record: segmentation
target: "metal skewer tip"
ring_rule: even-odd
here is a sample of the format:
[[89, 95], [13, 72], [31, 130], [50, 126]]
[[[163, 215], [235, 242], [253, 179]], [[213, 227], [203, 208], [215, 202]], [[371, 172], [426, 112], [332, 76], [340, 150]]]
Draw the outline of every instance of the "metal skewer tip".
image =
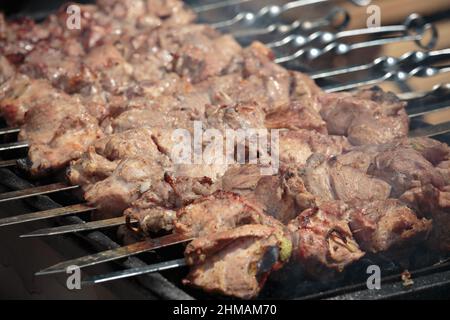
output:
[[64, 183], [55, 183], [49, 185], [41, 186], [20, 190], [8, 192], [0, 194], [0, 202], [4, 202], [26, 198], [39, 195], [43, 195], [52, 193], [62, 191], [72, 190], [80, 187], [76, 185], [68, 185]]
[[18, 142], [8, 143], [0, 145], [0, 151], [6, 151], [20, 149], [24, 149], [29, 147], [29, 146], [28, 142], [25, 141], [22, 141]]
[[[20, 235], [21, 238], [39, 237], [46, 236], [52, 236], [78, 232], [89, 231], [107, 228], [123, 225], [126, 223], [126, 217], [123, 216], [104, 220], [88, 222], [77, 224], [66, 225], [58, 227], [40, 229], [27, 234]], [[137, 222], [132, 220], [131, 222]]]
[[187, 265], [185, 259], [178, 259], [169, 261], [150, 265], [143, 267], [134, 268], [128, 269], [121, 271], [113, 272], [108, 274], [96, 276], [89, 278], [81, 283], [83, 285], [92, 285], [112, 281], [146, 274], [182, 267]]
[[95, 265], [120, 259], [157, 249], [182, 243], [193, 240], [193, 237], [177, 234], [171, 234], [160, 238], [150, 239], [125, 246], [105, 251], [79, 258], [59, 263], [36, 273], [37, 276], [66, 272], [67, 268], [73, 265], [75, 265], [81, 268]]
[[59, 208], [42, 211], [36, 212], [15, 216], [0, 219], [0, 227], [17, 224], [34, 221], [57, 217], [86, 212], [94, 210], [95, 208], [87, 205], [81, 204], [69, 206]]

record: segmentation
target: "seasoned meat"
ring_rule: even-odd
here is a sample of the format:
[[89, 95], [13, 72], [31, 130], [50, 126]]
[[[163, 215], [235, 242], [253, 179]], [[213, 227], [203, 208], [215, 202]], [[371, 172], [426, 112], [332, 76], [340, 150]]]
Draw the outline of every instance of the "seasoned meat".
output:
[[177, 213], [177, 218], [175, 222], [175, 232], [194, 236], [201, 236], [235, 228], [242, 225], [251, 224], [262, 224], [270, 226], [282, 226], [280, 222], [267, 216], [257, 207], [240, 196], [232, 193], [220, 191], [210, 196], [204, 197], [197, 200], [193, 203], [180, 209]]
[[412, 188], [427, 184], [431, 184], [438, 187], [442, 187], [445, 183], [443, 178], [430, 162], [425, 159], [419, 152], [411, 148], [399, 147], [393, 149], [381, 152], [375, 157], [374, 162], [369, 168], [368, 172], [373, 175], [382, 179], [389, 183], [392, 187], [392, 196], [398, 197], [408, 190]]
[[260, 166], [254, 165], [232, 166], [224, 175], [221, 180], [220, 188], [223, 190], [238, 193], [246, 199], [263, 210], [265, 214], [271, 216], [284, 223], [297, 216], [301, 211], [314, 205], [314, 197], [306, 189], [303, 181], [298, 174], [296, 168], [286, 167], [281, 168], [278, 174], [272, 176], [262, 175]]
[[253, 298], [258, 295], [268, 276], [271, 272], [280, 268], [289, 257], [291, 245], [289, 239], [283, 236], [283, 232], [276, 228], [257, 224], [249, 224], [230, 230], [210, 234], [196, 239], [187, 246], [185, 253], [186, 261], [191, 267], [190, 271], [183, 283], [200, 288], [208, 292], [213, 292], [245, 299]]
[[207, 125], [208, 128], [213, 128], [221, 130], [225, 134], [227, 129], [235, 130], [242, 129], [261, 129], [265, 128], [264, 121], [265, 115], [261, 107], [256, 103], [249, 103], [247, 104], [239, 103], [234, 105], [208, 106], [205, 111], [206, 115]]
[[84, 195], [85, 199], [88, 203], [97, 207], [94, 218], [104, 218], [121, 215], [124, 210], [134, 201], [135, 201], [154, 184], [157, 183], [163, 179], [163, 173], [161, 166], [148, 159], [142, 158], [132, 158], [121, 160], [111, 175], [88, 188]]
[[60, 43], [58, 48], [53, 48], [47, 43], [38, 43], [35, 47], [25, 58], [23, 63], [18, 70], [22, 73], [36, 79], [46, 79], [54, 86], [69, 93], [79, 92], [79, 91], [95, 82], [95, 75], [92, 70], [87, 67], [82, 61], [79, 56], [71, 56], [61, 50], [69, 43]]
[[210, 39], [206, 38], [194, 43], [192, 42], [187, 43], [181, 47], [175, 58], [174, 65], [174, 71], [181, 76], [185, 77], [194, 83], [200, 82], [210, 77], [222, 74], [231, 61], [234, 56], [240, 53], [241, 49], [240, 45], [230, 35], [224, 35], [214, 39]]
[[118, 50], [113, 45], [104, 45], [93, 48], [83, 61], [93, 72], [95, 72], [104, 90], [118, 94], [125, 91], [128, 88], [133, 69], [131, 65], [127, 62]]
[[27, 140], [30, 144], [28, 156], [31, 163], [30, 172], [34, 175], [40, 175], [50, 170], [57, 170], [66, 166], [71, 160], [79, 158], [87, 149], [90, 144], [103, 136], [97, 122], [78, 101], [71, 99], [64, 99], [67, 97], [63, 95], [45, 103], [41, 101], [32, 108], [27, 111], [24, 119], [25, 123], [19, 135], [19, 140]]
[[314, 153], [321, 154], [327, 157], [337, 156], [350, 149], [350, 145], [345, 137], [341, 136], [332, 136], [318, 133], [318, 132], [307, 130], [297, 130], [293, 131], [285, 131], [280, 133], [279, 142], [279, 152], [280, 162], [283, 164], [290, 164], [305, 165], [309, 157]]
[[90, 188], [93, 184], [112, 175], [121, 160], [133, 158], [144, 158], [150, 161], [164, 169], [169, 170], [171, 165], [168, 157], [159, 151], [158, 147], [153, 140], [153, 136], [152, 131], [148, 128], [142, 127], [142, 128], [126, 131], [97, 140], [81, 158], [71, 163], [70, 169], [68, 171], [68, 178], [74, 184], [80, 185], [86, 190]]
[[50, 104], [57, 99], [71, 99], [59, 91], [54, 89], [47, 81], [41, 80], [33, 80], [26, 76], [19, 74], [15, 74], [0, 87], [0, 109], [1, 115], [5, 118], [9, 125], [13, 126], [22, 125], [24, 122], [25, 113], [37, 104]]
[[324, 202], [318, 207], [305, 210], [295, 219], [289, 223], [288, 228], [291, 233], [293, 241], [293, 257], [305, 270], [311, 276], [325, 278], [336, 272], [342, 272], [345, 267], [361, 258], [364, 254], [359, 247], [353, 236], [349, 226], [349, 220], [348, 205], [341, 201]]
[[341, 165], [339, 161], [333, 158], [327, 161], [323, 155], [315, 154], [309, 158], [306, 166], [302, 170], [302, 178], [308, 191], [315, 196], [318, 202], [324, 201], [335, 200], [351, 201], [356, 199], [361, 200], [383, 200], [389, 197], [391, 190], [390, 185], [382, 180], [371, 176], [359, 170], [347, 165]]
[[265, 123], [268, 128], [277, 129], [284, 129], [297, 130], [301, 129], [314, 130], [323, 134], [327, 134], [326, 124], [323, 120], [318, 112], [312, 108], [298, 101], [292, 101], [289, 105], [283, 106], [267, 114]]
[[320, 99], [322, 105], [321, 114], [327, 125], [329, 134], [345, 135], [348, 136], [350, 142], [355, 145], [385, 143], [401, 137], [405, 137], [408, 133], [409, 120], [404, 108], [405, 104], [399, 101], [393, 94], [385, 93], [378, 89], [374, 89], [352, 93], [323, 94]]
[[138, 220], [141, 231], [145, 234], [162, 230], [169, 231], [173, 229], [176, 217], [176, 210], [191, 203], [197, 199], [206, 196], [211, 195], [216, 189], [211, 180], [207, 177], [201, 178], [179, 177], [172, 178], [166, 175], [165, 180], [154, 184], [150, 186], [150, 190], [147, 191], [124, 212], [125, 215]]
[[15, 72], [14, 68], [10, 63], [4, 56], [0, 55], [0, 85], [1, 85], [6, 81], [12, 77], [14, 76]]
[[421, 219], [416, 216], [415, 212], [397, 200], [391, 199], [379, 201], [358, 203], [350, 211], [350, 227], [355, 238], [363, 250], [374, 253], [398, 250], [413, 250], [416, 244], [425, 240], [432, 228], [432, 222], [424, 218]]

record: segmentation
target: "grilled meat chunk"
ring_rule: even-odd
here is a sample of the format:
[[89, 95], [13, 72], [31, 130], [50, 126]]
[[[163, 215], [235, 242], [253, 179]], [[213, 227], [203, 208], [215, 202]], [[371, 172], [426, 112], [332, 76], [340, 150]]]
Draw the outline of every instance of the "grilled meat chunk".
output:
[[291, 245], [290, 240], [284, 236], [282, 231], [274, 227], [255, 224], [249, 224], [230, 230], [210, 234], [196, 239], [187, 246], [185, 253], [186, 260], [191, 267], [190, 271], [183, 283], [200, 288], [208, 292], [213, 292], [245, 299], [253, 298], [258, 295], [268, 276], [271, 272], [280, 268], [289, 257]]
[[404, 137], [408, 134], [409, 120], [404, 108], [405, 104], [401, 102], [392, 93], [385, 93], [379, 89], [374, 89], [370, 90], [364, 90], [352, 93], [345, 93], [325, 94], [319, 97], [322, 105], [321, 114], [327, 125], [329, 134], [344, 135], [348, 136], [349, 140], [353, 145], [376, 144], [389, 142], [397, 138]]
[[109, 177], [96, 183], [86, 190], [84, 197], [87, 202], [97, 207], [94, 217], [95, 219], [102, 218], [109, 218], [113, 216], [119, 216], [132, 202], [137, 200], [140, 196], [150, 188], [150, 186], [157, 183], [163, 179], [163, 173], [161, 166], [151, 160], [142, 158], [131, 158], [120, 161], [118, 165]]
[[328, 277], [337, 272], [342, 272], [346, 266], [360, 259], [365, 254], [359, 247], [353, 236], [349, 226], [349, 206], [341, 201], [323, 202], [319, 207], [308, 209], [304, 211], [295, 219], [289, 223], [288, 228], [291, 234], [294, 249], [292, 258], [300, 264], [310, 276], [324, 278]]
[[305, 165], [309, 157], [313, 154], [321, 154], [327, 157], [330, 157], [340, 155], [351, 147], [346, 138], [342, 136], [334, 136], [322, 134], [314, 131], [304, 130], [296, 130], [294, 131], [285, 131], [280, 133], [279, 142], [279, 151], [280, 163], [285, 164]]
[[198, 199], [191, 204], [180, 209], [177, 213], [177, 218], [174, 225], [174, 232], [195, 236], [201, 236], [235, 228], [242, 225], [251, 224], [262, 224], [270, 226], [280, 227], [283, 225], [276, 220], [264, 214], [262, 210], [241, 196], [228, 192], [218, 191], [212, 195]]
[[115, 169], [119, 164], [120, 161], [132, 158], [144, 158], [161, 167], [161, 170], [170, 169], [171, 164], [168, 157], [164, 154], [160, 152], [153, 139], [153, 133], [149, 128], [144, 127], [126, 131], [97, 140], [80, 159], [71, 163], [68, 173], [69, 180], [74, 184], [81, 185], [86, 190], [93, 186], [91, 185], [112, 175]]
[[176, 210], [191, 203], [197, 199], [203, 197], [210, 195], [216, 191], [216, 187], [209, 178], [175, 177], [173, 178], [166, 175], [165, 179], [155, 184], [127, 209], [124, 214], [134, 219], [138, 220], [140, 229], [144, 234], [164, 230], [169, 231], [173, 229], [176, 217]]
[[4, 56], [0, 55], [0, 85], [1, 85], [9, 79], [15, 75], [15, 71], [13, 65], [11, 65], [9, 61]]
[[307, 190], [316, 197], [316, 201], [319, 203], [323, 201], [338, 200], [347, 201], [356, 200], [366, 200], [370, 201], [387, 199], [390, 195], [391, 189], [390, 185], [382, 180], [370, 176], [359, 170], [347, 165], [342, 165], [339, 161], [333, 158], [327, 160], [323, 155], [315, 154], [309, 158], [306, 166], [301, 169], [301, 175]]
[[15, 126], [24, 124], [24, 119], [26, 112], [38, 104], [50, 104], [57, 99], [66, 99], [70, 100], [71, 98], [56, 90], [44, 80], [33, 80], [26, 76], [19, 74], [15, 74], [0, 87], [0, 110], [1, 114], [6, 120], [9, 125]]
[[266, 115], [266, 127], [273, 129], [284, 129], [297, 130], [301, 129], [314, 130], [320, 133], [327, 134], [326, 124], [321, 117], [318, 112], [311, 107], [299, 101], [293, 101], [288, 105], [279, 107]]
[[404, 251], [409, 249], [413, 250], [416, 244], [425, 240], [432, 228], [432, 222], [424, 218], [421, 219], [416, 216], [416, 213], [396, 199], [388, 199], [371, 202], [357, 203], [350, 211], [350, 227], [356, 240], [364, 251], [375, 253], [382, 252], [392, 251], [400, 249]]

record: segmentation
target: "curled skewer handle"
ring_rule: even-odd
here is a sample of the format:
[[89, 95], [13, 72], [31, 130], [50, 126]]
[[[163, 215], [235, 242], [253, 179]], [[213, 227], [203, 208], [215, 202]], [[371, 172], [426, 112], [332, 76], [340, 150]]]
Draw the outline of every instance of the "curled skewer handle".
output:
[[[344, 55], [354, 50], [393, 43], [409, 41], [414, 41], [418, 46], [427, 50], [432, 48], [437, 44], [438, 34], [436, 27], [432, 23], [427, 23], [420, 15], [413, 13], [405, 20], [404, 24], [342, 31], [337, 33], [319, 31], [306, 36], [299, 35], [297, 36], [289, 36], [282, 40], [268, 45], [272, 48], [277, 48], [288, 45], [300, 49], [292, 54], [275, 59], [277, 63], [284, 63], [292, 61], [302, 57], [308, 60], [314, 60], [330, 52], [340, 55]], [[342, 41], [343, 39], [360, 35], [371, 35], [378, 34], [383, 35], [390, 33], [397, 35], [392, 37], [385, 37], [378, 39], [349, 44]], [[313, 47], [306, 47], [315, 41], [319, 44]], [[428, 41], [425, 40], [428, 33], [431, 33]]]
[[282, 14], [290, 10], [309, 5], [316, 4], [328, 1], [329, 0], [299, 0], [286, 3], [282, 5], [272, 5], [266, 6], [260, 9], [256, 13], [249, 11], [240, 12], [236, 15], [230, 19], [221, 22], [211, 23], [211, 26], [218, 29], [224, 28], [231, 27], [240, 23], [244, 24], [247, 27], [255, 24], [260, 21], [264, 19], [274, 19], [278, 17]]
[[431, 77], [438, 74], [450, 72], [450, 65], [440, 65], [441, 61], [450, 60], [450, 49], [443, 49], [430, 52], [414, 51], [406, 53], [399, 58], [385, 56], [376, 59], [371, 63], [354, 66], [347, 68], [343, 68], [319, 72], [314, 73], [310, 75], [313, 79], [329, 78], [352, 73], [364, 71], [376, 74], [374, 78], [368, 79], [363, 81], [346, 84], [341, 84], [334, 86], [323, 88], [329, 92], [353, 89], [359, 87], [367, 85], [373, 85], [385, 81], [396, 81], [403, 82], [414, 77]]
[[[291, 34], [295, 33], [298, 34], [306, 34], [311, 32], [314, 30], [325, 27], [330, 27], [336, 30], [340, 30], [346, 27], [350, 20], [350, 15], [344, 8], [336, 7], [331, 10], [327, 15], [316, 20], [296, 20], [290, 24], [278, 23], [269, 24], [269, 26], [255, 29], [244, 29], [232, 32], [230, 33], [236, 38], [266, 36], [270, 35], [273, 36]], [[267, 45], [270, 47], [273, 42], [269, 42]]]
[[[236, 7], [243, 4], [250, 2], [255, 2], [255, 0], [224, 0], [226, 1], [221, 1], [203, 5], [194, 6], [193, 10], [198, 14], [216, 10], [222, 10], [228, 7]], [[290, 9], [310, 5], [323, 2], [330, 2], [330, 0], [299, 0], [293, 1], [288, 3], [282, 6]], [[370, 4], [371, 0], [349, 0], [352, 4], [359, 6], [366, 6]]]
[[426, 98], [430, 96], [439, 97], [449, 96], [450, 94], [450, 83], [444, 83], [436, 85], [430, 91], [420, 92], [415, 91], [397, 94], [398, 97], [402, 100], [407, 101], [411, 101]]

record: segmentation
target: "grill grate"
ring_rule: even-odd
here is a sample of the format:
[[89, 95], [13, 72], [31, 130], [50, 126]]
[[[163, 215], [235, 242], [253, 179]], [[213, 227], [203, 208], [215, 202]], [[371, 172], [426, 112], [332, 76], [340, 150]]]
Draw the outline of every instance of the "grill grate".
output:
[[[333, 299], [374, 299], [422, 297], [426, 294], [433, 294], [450, 287], [450, 262], [443, 257], [432, 256], [424, 249], [418, 251], [411, 259], [415, 260], [412, 272], [415, 284], [412, 288], [404, 287], [399, 275], [403, 266], [393, 264], [390, 260], [380, 261], [378, 257], [370, 257], [352, 267], [342, 278], [326, 283], [318, 283], [303, 279], [302, 275], [285, 269], [273, 274], [260, 296], [262, 298], [314, 299], [322, 298]], [[401, 82], [412, 76], [431, 76], [437, 73], [450, 72], [449, 68], [435, 63], [448, 58], [449, 50], [440, 50], [431, 52], [419, 51], [406, 54], [400, 58], [386, 57], [379, 58], [370, 64], [335, 70], [317, 71], [311, 74], [314, 79], [318, 80], [351, 72], [368, 71], [373, 75], [380, 71], [382, 75], [349, 84], [334, 82], [323, 88], [329, 91], [339, 91], [389, 80]], [[41, 186], [37, 190], [19, 170], [4, 168], [16, 166], [17, 161], [13, 160], [0, 161], [0, 178], [1, 184], [14, 191], [0, 196], [0, 201], [23, 198], [37, 210], [54, 210], [71, 203], [64, 203], [64, 199], [58, 203], [43, 195], [72, 188], [60, 184]], [[450, 107], [449, 87], [443, 85], [426, 94], [411, 92], [400, 95], [409, 101], [408, 111], [412, 119], [412, 135], [426, 135], [437, 136], [442, 140], [450, 142], [446, 134], [450, 131], [450, 123], [435, 125], [428, 125], [422, 121], [422, 117], [432, 111], [439, 112]], [[162, 274], [154, 273], [139, 277], [139, 282], [146, 288], [161, 298], [172, 299], [208, 298], [210, 296], [193, 289], [182, 290], [172, 283], [179, 283], [183, 273], [175, 271]], [[296, 51], [291, 55], [278, 57], [278, 63], [285, 63], [304, 55], [318, 59], [321, 55], [297, 48], [326, 35], [335, 35], [332, 41], [322, 43], [323, 52], [340, 47], [336, 40], [351, 34], [351, 31], [336, 34], [317, 30], [308, 37], [302, 36], [303, 40], [279, 33], [277, 37], [283, 36], [284, 42], [271, 42], [274, 47], [296, 44], [289, 49]], [[247, 20], [243, 30], [256, 26], [258, 30], [272, 35], [275, 31], [287, 27], [289, 32], [298, 31], [300, 26], [305, 26], [304, 22], [295, 26], [294, 24], [273, 24], [272, 19], [267, 23], [266, 16], [272, 7], [266, 7], [249, 19], [249, 12], [235, 16], [230, 20], [217, 23], [218, 28], [228, 29]], [[364, 267], [377, 259], [377, 264], [383, 265], [389, 276], [383, 277], [383, 285], [381, 291], [367, 290], [363, 278], [351, 274], [364, 275]], [[181, 248], [175, 248], [159, 252], [157, 257], [143, 257], [144, 261], [135, 257], [129, 257], [119, 265], [125, 269], [141, 267], [156, 262], [179, 256]], [[92, 244], [98, 251], [121, 247], [103, 232], [92, 231], [82, 234], [75, 234]], [[392, 41], [383, 38], [383, 42], [375, 39], [359, 46], [380, 45], [391, 42], [407, 41], [420, 41], [421, 37], [405, 34], [401, 36], [395, 35]], [[27, 142], [10, 142], [0, 146], [0, 151], [8, 151], [15, 155], [17, 151], [27, 147]], [[71, 216], [58, 219], [58, 223], [65, 225], [86, 223], [81, 217]], [[433, 37], [427, 48], [435, 43], [437, 35], [433, 25], [422, 23], [423, 31], [431, 30]], [[0, 129], [0, 137], [7, 137], [18, 132], [17, 128]], [[234, 31], [243, 43], [256, 34]], [[319, 28], [331, 26], [332, 19], [319, 19], [315, 25]], [[406, 21], [403, 26], [391, 26], [390, 31], [403, 32], [409, 28]], [[432, 106], [424, 110], [424, 101], [433, 100]], [[297, 276], [298, 287], [286, 286], [294, 280]], [[296, 1], [298, 5], [307, 4], [312, 1]], [[343, 55], [350, 50], [341, 50]], [[261, 32], [256, 32], [257, 36], [261, 36]], [[39, 19], [44, 15], [39, 12]], [[356, 33], [365, 32], [357, 29]], [[313, 2], [327, 2], [322, 0]], [[430, 266], [431, 260], [435, 264]], [[284, 277], [289, 273], [289, 278]]]

